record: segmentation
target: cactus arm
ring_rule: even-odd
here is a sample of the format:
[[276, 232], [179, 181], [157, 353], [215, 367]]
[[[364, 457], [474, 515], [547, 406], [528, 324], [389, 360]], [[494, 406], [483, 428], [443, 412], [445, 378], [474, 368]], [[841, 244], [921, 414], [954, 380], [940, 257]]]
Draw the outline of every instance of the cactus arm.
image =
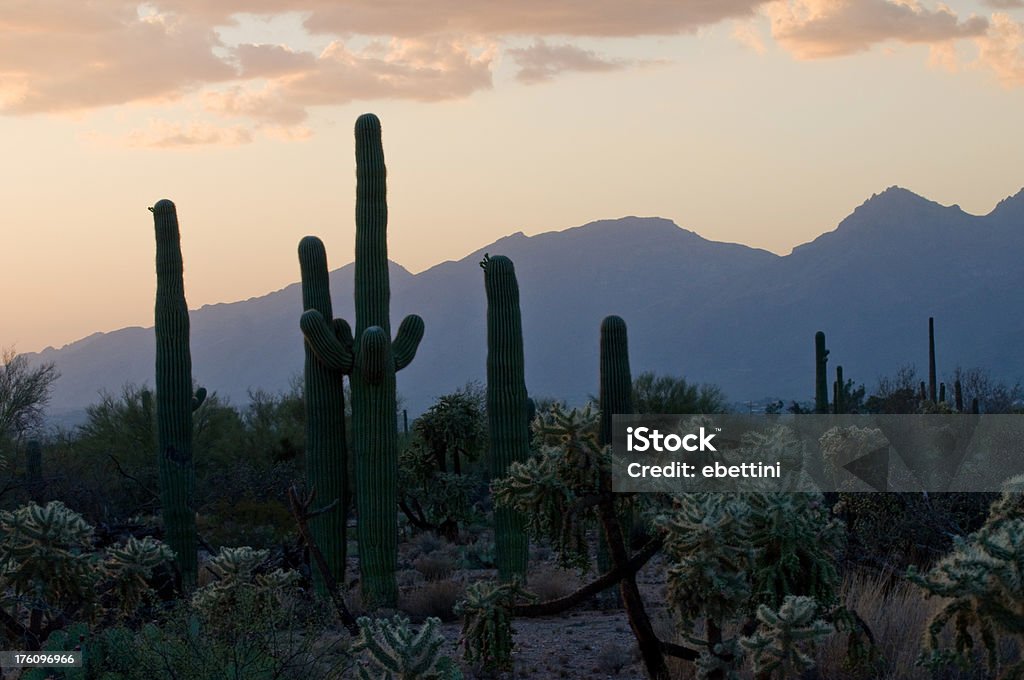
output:
[[393, 345], [394, 358], [396, 371], [401, 370], [412, 362], [424, 333], [424, 321], [417, 315], [409, 315], [403, 319], [395, 338]]
[[338, 337], [333, 324], [328, 322], [318, 310], [310, 309], [304, 312], [300, 319], [300, 326], [307, 344], [322, 363], [329, 368], [346, 374], [352, 370], [354, 357], [351, 344], [346, 344]]
[[374, 326], [367, 329], [361, 337], [360, 356], [361, 373], [366, 382], [372, 385], [379, 385], [385, 377], [390, 349], [390, 341], [385, 331], [381, 327]]
[[200, 386], [195, 392], [192, 401], [192, 405], [191, 409], [193, 412], [199, 409], [205, 401], [208, 395], [206, 388]]
[[353, 336], [351, 327], [346, 320], [340, 318], [336, 318], [332, 320], [332, 325], [335, 336], [341, 343], [345, 347], [352, 347], [354, 344]]

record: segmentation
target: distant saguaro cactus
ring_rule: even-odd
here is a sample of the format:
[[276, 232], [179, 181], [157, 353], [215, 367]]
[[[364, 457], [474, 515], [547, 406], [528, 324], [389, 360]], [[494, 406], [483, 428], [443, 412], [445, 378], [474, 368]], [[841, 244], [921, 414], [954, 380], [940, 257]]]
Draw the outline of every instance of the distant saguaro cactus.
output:
[[357, 183], [356, 214], [355, 282], [356, 334], [350, 346], [338, 334], [335, 325], [316, 309], [306, 309], [300, 324], [310, 349], [327, 365], [350, 366], [356, 482], [356, 497], [362, 597], [364, 606], [394, 606], [397, 601], [397, 474], [398, 466], [396, 384], [395, 373], [412, 362], [424, 331], [423, 319], [413, 314], [404, 318], [393, 341], [390, 334], [390, 294], [387, 253], [386, 172], [379, 119], [371, 113], [358, 117], [355, 127]]
[[[302, 285], [303, 310], [315, 310], [330, 323], [336, 339], [347, 351], [344, 360], [331, 354], [323, 361], [314, 352], [309, 343], [305, 343], [304, 388], [306, 423], [306, 481], [324, 507], [334, 503], [333, 507], [310, 520], [310, 530], [325, 559], [334, 582], [344, 583], [346, 551], [346, 526], [347, 450], [345, 426], [344, 375], [352, 370], [352, 332], [347, 322], [333, 317], [326, 253], [320, 238], [308, 236], [301, 240], [298, 248]], [[318, 567], [313, 567], [313, 577], [317, 590], [323, 593], [325, 580]]]
[[935, 350], [934, 317], [929, 317], [929, 369], [928, 392], [928, 397], [934, 404], [938, 400]]
[[[525, 461], [529, 454], [529, 409], [525, 378], [523, 342], [518, 284], [513, 263], [507, 256], [485, 256], [481, 264], [484, 274], [487, 303], [487, 408], [489, 435], [491, 478], [504, 477], [512, 463]], [[495, 528], [496, 558], [500, 578], [505, 581], [525, 576], [528, 557], [528, 544], [524, 519], [519, 512], [507, 507], [497, 507], [495, 511]]]
[[829, 409], [828, 398], [827, 358], [830, 351], [826, 347], [825, 332], [819, 331], [815, 334], [815, 362], [816, 370], [815, 393], [815, 412], [821, 414], [827, 414]]
[[189, 318], [184, 289], [179, 227], [174, 203], [165, 199], [157, 202], [151, 209], [155, 224], [157, 285], [155, 311], [156, 357], [156, 399], [158, 454], [161, 505], [167, 544], [175, 553], [175, 562], [184, 588], [189, 589], [195, 585], [197, 574], [197, 540], [194, 501], [193, 411], [201, 405], [207, 393], [202, 387], [193, 394], [189, 334]]

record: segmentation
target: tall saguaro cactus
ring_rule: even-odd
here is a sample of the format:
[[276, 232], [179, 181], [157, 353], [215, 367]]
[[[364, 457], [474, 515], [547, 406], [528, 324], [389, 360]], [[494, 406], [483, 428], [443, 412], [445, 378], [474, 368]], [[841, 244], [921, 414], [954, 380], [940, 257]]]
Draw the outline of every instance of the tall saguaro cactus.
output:
[[[611, 445], [613, 433], [612, 422], [613, 414], [633, 414], [632, 380], [629, 360], [627, 327], [625, 321], [619, 316], [611, 315], [602, 320], [600, 331], [600, 344], [599, 359], [600, 367], [599, 390], [600, 423], [598, 444], [603, 447]], [[597, 555], [598, 568], [601, 573], [607, 573], [614, 565], [609, 552], [604, 532], [598, 532], [599, 540]], [[621, 592], [615, 589], [601, 594], [606, 601], [621, 605]], [[631, 534], [632, 514], [621, 519], [627, 537]]]
[[933, 403], [937, 403], [937, 382], [936, 369], [935, 346], [934, 323], [934, 318], [929, 316], [929, 368], [928, 397]]
[[159, 477], [161, 505], [167, 544], [175, 553], [175, 563], [181, 578], [181, 585], [187, 589], [195, 586], [197, 574], [197, 539], [194, 502], [195, 477], [192, 444], [193, 429], [192, 414], [201, 404], [207, 393], [201, 388], [193, 394], [189, 336], [190, 326], [183, 281], [183, 269], [178, 222], [174, 203], [164, 198], [149, 209], [153, 212], [156, 238], [156, 263], [157, 283], [155, 311], [156, 357], [156, 403]]
[[[298, 252], [301, 273], [303, 310], [317, 310], [324, 320], [329, 320], [335, 338], [347, 351], [347, 361], [324, 361], [316, 355], [309, 344], [305, 344], [304, 387], [306, 422], [306, 483], [314, 489], [321, 504], [329, 509], [310, 520], [310, 530], [325, 559], [330, 574], [336, 583], [344, 583], [346, 551], [346, 526], [347, 450], [345, 424], [344, 374], [352, 372], [352, 334], [348, 323], [342, 319], [334, 319], [329, 288], [329, 276], [326, 253], [320, 238], [308, 236], [299, 241]], [[314, 566], [313, 575], [317, 590], [323, 592], [327, 580], [322, 576], [318, 567]]]
[[816, 371], [815, 394], [815, 412], [821, 414], [827, 414], [829, 409], [828, 400], [828, 390], [827, 359], [829, 352], [826, 348], [826, 341], [824, 332], [818, 331], [815, 335], [815, 359]]
[[[484, 274], [487, 303], [487, 407], [489, 434], [489, 456], [492, 478], [504, 476], [512, 463], [525, 461], [529, 454], [529, 400], [525, 383], [524, 356], [519, 291], [513, 263], [507, 256], [485, 256], [481, 264]], [[500, 579], [505, 580], [525, 576], [528, 558], [528, 545], [524, 519], [519, 512], [507, 507], [500, 507], [495, 510], [495, 538], [496, 558]]]
[[415, 315], [405, 317], [393, 341], [390, 334], [390, 297], [386, 233], [387, 223], [386, 178], [380, 122], [372, 113], [358, 117], [355, 128], [357, 178], [355, 287], [356, 331], [352, 343], [347, 343], [343, 331], [316, 309], [307, 309], [300, 322], [308, 345], [322, 362], [349, 370], [352, 395], [353, 445], [355, 457], [357, 524], [363, 604], [367, 606], [394, 606], [397, 601], [397, 473], [396, 372], [412, 362], [425, 328], [422, 319]]

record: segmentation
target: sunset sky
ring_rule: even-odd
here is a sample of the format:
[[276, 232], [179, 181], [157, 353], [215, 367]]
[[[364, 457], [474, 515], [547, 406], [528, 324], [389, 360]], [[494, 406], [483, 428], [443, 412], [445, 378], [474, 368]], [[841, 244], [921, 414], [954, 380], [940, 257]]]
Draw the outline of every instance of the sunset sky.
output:
[[414, 272], [466, 254], [516, 230], [531, 234], [627, 215], [663, 216], [714, 240], [741, 242], [782, 254], [833, 227], [867, 197], [893, 184], [980, 215], [1024, 185], [1024, 0], [772, 0], [255, 0], [126, 2], [119, 0], [0, 0], [0, 287], [0, 345], [30, 352], [127, 325], [151, 325], [155, 279], [152, 219], [146, 208], [165, 196], [179, 205], [189, 306], [245, 299], [297, 281], [296, 243], [308, 232], [324, 238], [332, 269], [352, 260], [354, 183], [352, 123], [365, 110], [381, 116], [389, 174], [390, 256]]

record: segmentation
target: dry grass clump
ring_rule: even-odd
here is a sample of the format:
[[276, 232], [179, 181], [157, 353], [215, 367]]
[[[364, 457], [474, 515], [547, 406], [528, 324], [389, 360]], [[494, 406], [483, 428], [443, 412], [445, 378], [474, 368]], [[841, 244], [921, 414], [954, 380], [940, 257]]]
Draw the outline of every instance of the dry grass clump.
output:
[[400, 603], [400, 608], [407, 613], [414, 622], [420, 622], [430, 617], [436, 617], [446, 622], [458, 619], [453, 610], [455, 605], [463, 596], [465, 591], [464, 583], [448, 580], [446, 581], [428, 581], [403, 596]]

